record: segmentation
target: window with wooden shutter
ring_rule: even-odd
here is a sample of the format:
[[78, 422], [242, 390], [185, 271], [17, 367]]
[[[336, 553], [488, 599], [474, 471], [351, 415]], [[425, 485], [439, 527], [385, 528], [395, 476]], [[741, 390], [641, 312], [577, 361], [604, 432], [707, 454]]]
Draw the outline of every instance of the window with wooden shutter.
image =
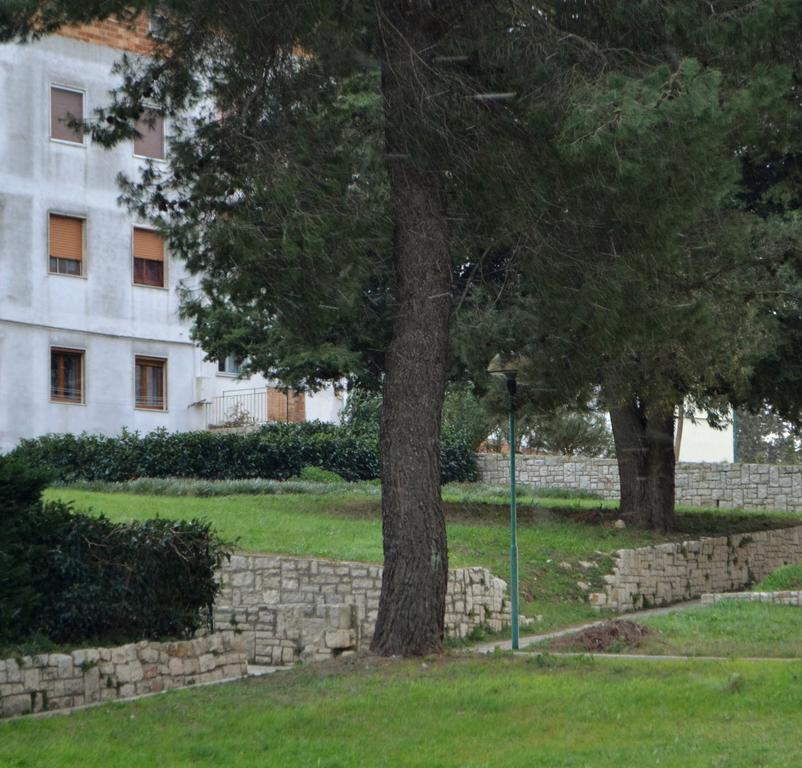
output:
[[137, 136], [134, 141], [134, 154], [138, 156], [156, 159], [164, 159], [165, 155], [164, 146], [164, 123], [162, 115], [154, 110], [146, 110], [136, 123]]
[[50, 131], [51, 138], [56, 140], [79, 144], [84, 144], [83, 132], [70, 127], [68, 123], [70, 119], [84, 120], [84, 94], [80, 91], [55, 86], [51, 86]]
[[161, 358], [142, 357], [136, 356], [135, 361], [135, 407], [140, 409], [157, 410], [166, 410], [166, 360]]
[[305, 421], [305, 395], [292, 389], [284, 390], [270, 387], [267, 391], [268, 421], [299, 423]]
[[49, 214], [49, 272], [57, 274], [79, 276], [83, 274], [84, 233], [84, 219], [57, 214]]
[[165, 283], [164, 276], [164, 239], [157, 233], [151, 230], [135, 227], [133, 231], [133, 259], [134, 283], [140, 285], [164, 287]]
[[51, 400], [56, 402], [83, 403], [83, 374], [84, 352], [80, 350], [57, 348], [51, 348]]

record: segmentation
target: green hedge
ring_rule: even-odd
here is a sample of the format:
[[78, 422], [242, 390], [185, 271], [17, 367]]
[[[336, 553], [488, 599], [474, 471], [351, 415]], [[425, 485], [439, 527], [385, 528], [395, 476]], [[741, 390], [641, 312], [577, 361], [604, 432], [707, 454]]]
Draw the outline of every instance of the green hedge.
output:
[[[175, 433], [157, 430], [146, 435], [124, 431], [117, 437], [83, 434], [52, 434], [22, 442], [11, 454], [30, 467], [50, 471], [57, 480], [65, 482], [79, 480], [120, 482], [142, 477], [185, 477], [205, 479], [233, 479], [260, 478], [282, 480], [298, 476], [305, 466], [313, 466], [334, 472], [349, 482], [379, 477], [379, 455], [375, 439], [354, 433], [346, 427], [315, 422], [300, 424], [271, 424], [251, 433], [221, 433], [212, 431]], [[477, 475], [474, 455], [468, 442], [459, 435], [444, 435], [441, 450], [443, 483], [475, 480]]]
[[214, 573], [228, 553], [205, 521], [154, 520], [130, 523], [114, 523], [105, 518], [74, 513], [69, 505], [59, 502], [43, 503], [38, 499], [47, 478], [13, 459], [0, 458], [0, 643], [18, 643], [42, 636], [56, 643], [96, 642], [121, 642], [146, 638], [189, 637], [204, 624], [210, 624], [211, 609], [219, 587]]

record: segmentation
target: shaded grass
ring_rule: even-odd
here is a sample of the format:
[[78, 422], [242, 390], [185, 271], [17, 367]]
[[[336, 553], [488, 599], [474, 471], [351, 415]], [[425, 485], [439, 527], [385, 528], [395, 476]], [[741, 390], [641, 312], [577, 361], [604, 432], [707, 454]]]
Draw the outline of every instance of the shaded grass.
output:
[[206, 766], [385, 767], [467, 768], [519, 766], [618, 768], [625, 766], [702, 767], [798, 766], [802, 761], [802, 745], [797, 736], [802, 709], [802, 664], [589, 662], [500, 657], [412, 662], [367, 662], [304, 668], [266, 678], [175, 693], [126, 704], [114, 704], [64, 717], [0, 723], [0, 765], [10, 768], [91, 767], [117, 768]]

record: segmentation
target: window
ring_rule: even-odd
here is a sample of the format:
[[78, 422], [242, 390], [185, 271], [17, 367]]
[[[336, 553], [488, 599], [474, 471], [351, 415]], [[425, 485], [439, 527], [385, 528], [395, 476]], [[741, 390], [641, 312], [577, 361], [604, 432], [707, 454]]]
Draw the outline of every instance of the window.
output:
[[83, 370], [84, 352], [79, 350], [56, 348], [51, 348], [51, 401], [83, 404]]
[[84, 141], [82, 132], [73, 128], [68, 125], [69, 119], [84, 120], [84, 94], [80, 91], [51, 85], [51, 103], [50, 116], [51, 120], [50, 135], [52, 139], [83, 145]]
[[49, 218], [49, 272], [57, 274], [79, 276], [83, 275], [84, 229], [84, 219], [50, 213]]
[[158, 111], [147, 109], [138, 120], [135, 127], [137, 132], [134, 142], [134, 154], [138, 156], [156, 159], [164, 159], [165, 155], [164, 146], [164, 124], [162, 115]]
[[159, 358], [135, 357], [135, 408], [155, 410], [166, 410], [166, 360]]
[[133, 228], [133, 253], [134, 283], [140, 285], [164, 287], [165, 283], [164, 276], [164, 239], [157, 233], [152, 230], [137, 227]]
[[273, 421], [297, 423], [305, 421], [305, 395], [292, 389], [281, 389], [270, 387], [267, 391], [267, 398], [268, 420]]
[[237, 375], [240, 373], [241, 367], [241, 363], [232, 353], [224, 359], [218, 361], [218, 372], [226, 374]]
[[149, 20], [148, 31], [152, 38], [159, 40], [164, 40], [166, 36], [166, 17], [161, 11], [152, 11], [149, 15]]

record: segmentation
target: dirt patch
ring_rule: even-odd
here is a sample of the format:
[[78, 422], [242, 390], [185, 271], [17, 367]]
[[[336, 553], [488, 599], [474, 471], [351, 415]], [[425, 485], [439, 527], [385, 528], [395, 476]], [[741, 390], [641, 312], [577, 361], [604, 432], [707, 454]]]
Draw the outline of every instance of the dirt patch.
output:
[[580, 650], [590, 652], [600, 652], [620, 650], [624, 648], [634, 648], [639, 646], [644, 638], [656, 634], [655, 630], [628, 620], [612, 620], [586, 629], [578, 633], [558, 639], [551, 644], [551, 650]]

